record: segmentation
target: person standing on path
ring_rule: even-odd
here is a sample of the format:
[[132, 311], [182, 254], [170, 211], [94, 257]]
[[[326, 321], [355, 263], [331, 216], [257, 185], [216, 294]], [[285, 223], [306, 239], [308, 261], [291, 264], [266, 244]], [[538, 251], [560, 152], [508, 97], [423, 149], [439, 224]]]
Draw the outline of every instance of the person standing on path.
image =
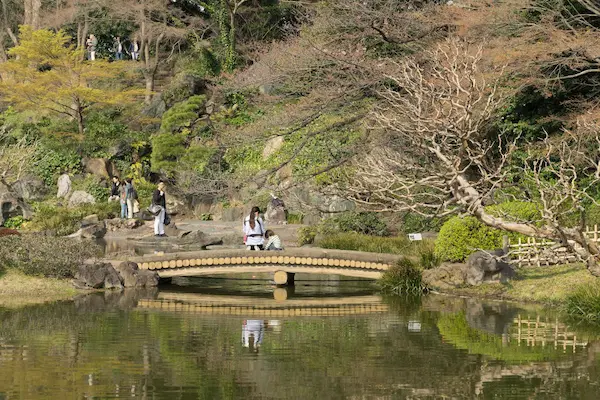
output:
[[123, 45], [119, 36], [116, 36], [113, 45], [113, 50], [115, 54], [115, 61], [119, 61], [123, 59]]
[[131, 42], [129, 48], [129, 52], [133, 61], [138, 61], [139, 55], [139, 45], [137, 39], [134, 38]]
[[133, 188], [133, 183], [132, 178], [127, 178], [125, 188], [126, 186], [126, 194], [127, 214], [127, 218], [130, 219], [134, 218], [134, 203], [137, 198], [137, 194], [134, 187]]
[[254, 206], [251, 211], [250, 215], [245, 218], [243, 225], [244, 240], [248, 250], [264, 250], [264, 239], [265, 229], [264, 222], [260, 216], [260, 211], [259, 207]]
[[160, 182], [157, 187], [157, 190], [153, 193], [152, 202], [152, 206], [157, 206], [161, 209], [155, 216], [154, 226], [154, 230], [155, 236], [165, 237], [165, 227], [164, 223], [166, 214], [166, 203], [165, 186], [164, 182]]
[[89, 59], [89, 60], [94, 61], [96, 57], [96, 50], [98, 43], [98, 41], [94, 34], [90, 34], [88, 40], [86, 41]]
[[127, 193], [126, 186], [124, 182], [119, 182], [118, 188], [119, 192], [119, 199], [121, 207], [121, 219], [126, 219], [127, 217]]

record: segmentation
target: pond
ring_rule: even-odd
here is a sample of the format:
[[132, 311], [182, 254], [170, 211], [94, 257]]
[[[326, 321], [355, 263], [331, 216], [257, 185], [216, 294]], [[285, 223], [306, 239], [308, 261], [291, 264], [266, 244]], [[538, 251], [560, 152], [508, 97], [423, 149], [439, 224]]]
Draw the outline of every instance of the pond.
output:
[[0, 310], [0, 399], [97, 399], [138, 397], [144, 399], [424, 399], [452, 398], [467, 399], [600, 399], [600, 330], [573, 325], [546, 311], [499, 303], [440, 296], [381, 298], [371, 284], [332, 277], [322, 281], [300, 279], [295, 289], [275, 291], [262, 277], [182, 279], [159, 289], [88, 295], [71, 301], [13, 310]]

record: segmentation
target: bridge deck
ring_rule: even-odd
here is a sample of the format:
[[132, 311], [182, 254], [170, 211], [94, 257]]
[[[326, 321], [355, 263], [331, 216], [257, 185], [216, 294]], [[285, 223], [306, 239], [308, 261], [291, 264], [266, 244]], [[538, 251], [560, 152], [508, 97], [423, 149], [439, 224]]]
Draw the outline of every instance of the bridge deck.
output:
[[156, 270], [161, 277], [190, 276], [213, 274], [256, 272], [274, 272], [280, 270], [288, 272], [322, 274], [337, 274], [356, 277], [377, 278], [401, 257], [396, 255], [335, 250], [315, 248], [295, 248], [282, 251], [268, 251], [259, 252], [243, 250], [217, 250], [173, 253], [135, 257], [128, 259], [139, 264], [140, 269]]

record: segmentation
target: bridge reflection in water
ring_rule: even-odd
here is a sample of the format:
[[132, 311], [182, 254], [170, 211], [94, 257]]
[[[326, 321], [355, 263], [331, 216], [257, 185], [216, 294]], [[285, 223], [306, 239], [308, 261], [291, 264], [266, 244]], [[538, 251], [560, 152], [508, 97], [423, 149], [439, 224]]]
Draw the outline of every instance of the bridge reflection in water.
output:
[[383, 304], [380, 296], [354, 296], [334, 298], [311, 298], [296, 300], [283, 300], [287, 296], [282, 293], [288, 289], [275, 289], [274, 299], [256, 298], [240, 296], [227, 296], [184, 293], [161, 292], [156, 299], [144, 299], [138, 301], [138, 308], [175, 312], [199, 314], [250, 317], [266, 317], [270, 318], [289, 317], [315, 317], [356, 315], [389, 312], [388, 304]]

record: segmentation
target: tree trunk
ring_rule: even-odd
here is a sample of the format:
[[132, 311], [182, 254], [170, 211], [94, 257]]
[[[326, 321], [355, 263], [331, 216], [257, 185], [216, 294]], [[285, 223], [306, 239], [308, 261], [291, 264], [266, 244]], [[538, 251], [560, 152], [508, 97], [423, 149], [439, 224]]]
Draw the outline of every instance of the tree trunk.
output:
[[32, 26], [35, 29], [39, 29], [40, 25], [40, 22], [41, 0], [24, 0], [24, 24]]
[[2, 11], [3, 15], [3, 19], [5, 27], [5, 29], [14, 45], [17, 46], [19, 45], [18, 39], [11, 27], [8, 16], [8, 8], [6, 2], [8, 0], [1, 0]]
[[155, 84], [155, 75], [153, 71], [146, 71], [144, 72], [145, 82], [146, 91], [145, 94], [145, 102], [146, 104], [150, 104], [151, 102]]

